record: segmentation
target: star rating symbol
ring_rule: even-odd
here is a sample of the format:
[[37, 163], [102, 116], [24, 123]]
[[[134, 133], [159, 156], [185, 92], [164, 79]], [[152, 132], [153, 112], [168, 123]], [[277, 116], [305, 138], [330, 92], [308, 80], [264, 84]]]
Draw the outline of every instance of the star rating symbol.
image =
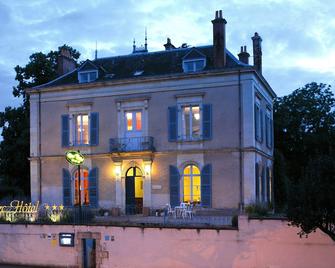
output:
[[50, 207], [47, 203], [45, 206], [46, 211], [47, 210], [51, 209], [50, 208]]
[[61, 204], [59, 207], [59, 210], [63, 210], [64, 208], [63, 204], [62, 206]]
[[56, 210], [57, 208], [58, 207], [54, 204], [52, 207], [53, 210]]

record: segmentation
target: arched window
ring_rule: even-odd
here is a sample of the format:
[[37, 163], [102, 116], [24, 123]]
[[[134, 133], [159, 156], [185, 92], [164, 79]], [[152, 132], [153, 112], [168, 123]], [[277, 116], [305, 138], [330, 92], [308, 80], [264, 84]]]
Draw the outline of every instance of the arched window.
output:
[[183, 201], [186, 202], [200, 203], [201, 201], [201, 180], [200, 171], [198, 167], [194, 165], [191, 164], [186, 166], [183, 171]]
[[[81, 192], [81, 204], [88, 205], [89, 205], [89, 184], [88, 175], [89, 173], [87, 169], [80, 168], [80, 174], [81, 188], [80, 186]], [[78, 205], [79, 203], [79, 189], [78, 170], [76, 170], [74, 174], [74, 205]]]

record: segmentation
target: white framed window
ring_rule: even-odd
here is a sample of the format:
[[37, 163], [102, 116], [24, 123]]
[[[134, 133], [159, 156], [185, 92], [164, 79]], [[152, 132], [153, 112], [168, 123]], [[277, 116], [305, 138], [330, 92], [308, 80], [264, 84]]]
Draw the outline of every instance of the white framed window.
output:
[[195, 72], [203, 70], [206, 65], [206, 61], [205, 58], [201, 58], [199, 59], [183, 60], [183, 71], [187, 73], [190, 72]]
[[183, 171], [183, 202], [194, 203], [200, 203], [201, 201], [201, 174], [199, 168], [195, 165], [191, 164], [186, 166]]
[[141, 131], [142, 129], [142, 111], [127, 111], [125, 112], [126, 130], [127, 132], [136, 131]]
[[93, 70], [89, 71], [84, 71], [78, 72], [78, 79], [79, 83], [86, 83], [94, 81], [98, 78], [98, 71], [96, 70]]
[[199, 104], [182, 104], [181, 107], [181, 135], [180, 135], [182, 140], [197, 140], [201, 138], [202, 130], [201, 125], [202, 127], [202, 122], [201, 105]]
[[75, 145], [88, 145], [89, 143], [89, 115], [87, 114], [75, 114], [74, 116], [73, 114], [74, 124], [74, 141]]

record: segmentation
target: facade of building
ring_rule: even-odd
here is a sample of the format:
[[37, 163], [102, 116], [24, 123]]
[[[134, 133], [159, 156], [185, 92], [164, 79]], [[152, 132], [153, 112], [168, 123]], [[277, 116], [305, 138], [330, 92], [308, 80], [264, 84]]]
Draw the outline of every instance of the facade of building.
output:
[[[108, 209], [117, 208], [123, 213], [141, 213], [150, 209], [162, 208], [168, 203], [174, 206], [184, 201], [198, 204], [205, 208], [240, 208], [254, 202], [272, 202], [273, 135], [272, 130], [273, 107], [272, 102], [275, 94], [262, 75], [262, 63], [261, 38], [257, 33], [252, 37], [254, 65], [249, 65], [249, 55], [244, 46], [237, 58], [226, 48], [225, 20], [221, 11], [217, 11], [213, 23], [213, 45], [190, 47], [186, 45], [176, 48], [168, 38], [164, 51], [148, 52], [147, 45], [142, 49], [133, 48], [133, 53], [128, 55], [88, 60], [77, 68], [69, 52], [64, 50], [59, 57], [59, 77], [49, 83], [30, 89], [31, 151], [31, 196], [33, 201], [62, 204], [69, 206], [78, 205], [80, 183], [82, 205]], [[78, 168], [66, 162], [64, 153], [69, 150], [79, 150], [86, 157], [78, 177]]]

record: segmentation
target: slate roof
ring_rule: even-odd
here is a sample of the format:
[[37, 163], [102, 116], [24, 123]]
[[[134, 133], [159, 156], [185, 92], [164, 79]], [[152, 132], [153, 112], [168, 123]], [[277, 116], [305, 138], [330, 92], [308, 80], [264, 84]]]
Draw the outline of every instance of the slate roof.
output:
[[[136, 53], [127, 55], [102, 58], [97, 59], [92, 61], [88, 60], [75, 70], [55, 79], [46, 84], [39, 86], [40, 87], [47, 87], [78, 84], [78, 70], [84, 71], [98, 69], [99, 71], [99, 78], [93, 82], [119, 80], [119, 79], [143, 77], [162, 75], [183, 73], [182, 63], [185, 56], [188, 60], [193, 56], [198, 59], [200, 54], [206, 57], [206, 66], [203, 71], [214, 69], [213, 62], [213, 45], [208, 46], [204, 46], [183, 48], [153, 52]], [[226, 69], [237, 68], [250, 68], [251, 66], [241, 62], [226, 49], [227, 54], [226, 61]]]

